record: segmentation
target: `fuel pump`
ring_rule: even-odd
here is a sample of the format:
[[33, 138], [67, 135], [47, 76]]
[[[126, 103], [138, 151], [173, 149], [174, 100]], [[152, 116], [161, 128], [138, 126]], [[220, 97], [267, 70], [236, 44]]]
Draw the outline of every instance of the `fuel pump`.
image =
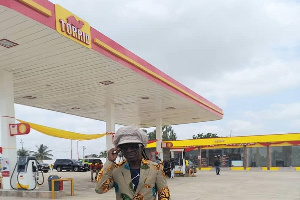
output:
[[171, 158], [173, 158], [175, 163], [175, 174], [184, 175], [185, 175], [186, 171], [185, 156], [185, 154], [184, 149], [170, 149], [171, 154]]
[[[44, 177], [42, 173], [43, 178], [43, 182], [40, 184], [38, 183], [39, 177], [38, 166], [38, 162], [34, 156], [21, 156], [19, 157], [18, 157], [16, 165], [13, 171], [14, 174], [17, 169], [17, 174], [16, 179], [17, 177], [17, 183], [16, 188], [11, 185], [12, 188], [15, 189], [31, 190], [38, 189], [39, 185], [43, 184], [44, 180]], [[10, 176], [13, 177], [13, 176], [14, 175]]]

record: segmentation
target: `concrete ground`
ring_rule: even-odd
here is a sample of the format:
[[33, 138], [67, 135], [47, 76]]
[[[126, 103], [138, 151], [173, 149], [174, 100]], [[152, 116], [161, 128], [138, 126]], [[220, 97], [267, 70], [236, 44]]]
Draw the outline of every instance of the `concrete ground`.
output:
[[[175, 179], [168, 179], [168, 183], [170, 190], [172, 200], [182, 200], [186, 199], [191, 200], [244, 200], [300, 200], [300, 172], [298, 171], [291, 172], [269, 171], [222, 171], [220, 176], [215, 175], [214, 171], [198, 171], [195, 177], [175, 177]], [[100, 195], [94, 192], [94, 183], [90, 181], [90, 172], [58, 172], [54, 171], [49, 173], [45, 174], [45, 183], [41, 186], [40, 190], [48, 190], [48, 183], [47, 179], [49, 175], [54, 174], [66, 178], [74, 178], [75, 182], [75, 196], [70, 196], [70, 182], [64, 182], [64, 189], [67, 195], [58, 199], [87, 200], [97, 200], [101, 199], [106, 200], [115, 200], [115, 195], [114, 190], [110, 190], [108, 193]], [[1, 197], [2, 200], [11, 200], [16, 199], [29, 200], [28, 198], [12, 197]]]

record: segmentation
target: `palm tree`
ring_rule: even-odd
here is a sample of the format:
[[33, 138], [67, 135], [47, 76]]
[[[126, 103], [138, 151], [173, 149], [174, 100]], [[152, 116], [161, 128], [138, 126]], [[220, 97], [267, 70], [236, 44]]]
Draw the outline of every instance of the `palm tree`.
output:
[[101, 151], [99, 155], [100, 158], [107, 158], [107, 151], [105, 150], [106, 151]]
[[17, 154], [19, 156], [29, 156], [30, 155], [30, 151], [23, 148], [22, 149], [18, 149]]
[[51, 160], [51, 158], [49, 157], [53, 156], [50, 152], [53, 150], [49, 150], [48, 147], [48, 146], [42, 144], [39, 146], [36, 145], [37, 149], [37, 152], [33, 152], [33, 156], [34, 156], [39, 160]]

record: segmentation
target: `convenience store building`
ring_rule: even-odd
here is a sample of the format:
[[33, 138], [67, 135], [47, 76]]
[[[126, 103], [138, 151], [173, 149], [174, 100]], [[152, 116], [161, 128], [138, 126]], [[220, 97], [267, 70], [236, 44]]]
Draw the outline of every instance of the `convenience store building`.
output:
[[[230, 137], [226, 137], [202, 139], [197, 139], [173, 141], [166, 141], [163, 143], [172, 143], [173, 147], [170, 149], [180, 149], [185, 148], [185, 158], [192, 158], [198, 165], [201, 170], [210, 170], [213, 166], [216, 156], [220, 155], [222, 163], [222, 167], [227, 167], [233, 170], [249, 170], [257, 168], [264, 170], [278, 170], [283, 167], [291, 167], [300, 172], [300, 133], [289, 133], [287, 134], [259, 135], [251, 136]], [[148, 144], [148, 148], [150, 148], [156, 144]], [[167, 157], [167, 152], [163, 155]]]

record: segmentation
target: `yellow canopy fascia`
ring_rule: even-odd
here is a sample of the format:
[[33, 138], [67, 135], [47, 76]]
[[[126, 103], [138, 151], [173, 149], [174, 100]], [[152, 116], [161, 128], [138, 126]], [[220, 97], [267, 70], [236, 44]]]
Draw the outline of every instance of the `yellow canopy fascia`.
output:
[[32, 129], [36, 130], [37, 131], [50, 136], [68, 139], [75, 140], [90, 140], [100, 138], [111, 133], [95, 134], [82, 134], [74, 132], [62, 130], [45, 126], [36, 124], [34, 123], [24, 121], [17, 119], [19, 122], [24, 123], [28, 123]]
[[[241, 144], [236, 146], [243, 146], [242, 144], [257, 143], [266, 143], [279, 142], [300, 141], [300, 133], [289, 133], [287, 134], [283, 134], [263, 135], [248, 136], [232, 137], [224, 137], [216, 138], [198, 139], [184, 140], [170, 141], [162, 141], [165, 142], [171, 142], [173, 145], [172, 149], [173, 148], [178, 148], [196, 146], [202, 146], [217, 145], [215, 146], [210, 148], [222, 148], [219, 145]], [[156, 142], [153, 143], [149, 144], [148, 143], [147, 148], [156, 148]], [[251, 145], [248, 147], [264, 147], [261, 145], [257, 144], [255, 145]], [[226, 148], [235, 148], [232, 146], [230, 146]], [[277, 146], [282, 146], [280, 145], [276, 145]], [[275, 145], [271, 145], [271, 146], [275, 146]]]
[[250, 136], [230, 137], [215, 138], [201, 139], [186, 140], [176, 141], [168, 141], [173, 143], [173, 147], [192, 146], [204, 146], [208, 145], [233, 144], [241, 144], [254, 143], [263, 142], [261, 143], [270, 142], [281, 142], [296, 141], [300, 141], [300, 133], [291, 133], [287, 134], [265, 135]]

